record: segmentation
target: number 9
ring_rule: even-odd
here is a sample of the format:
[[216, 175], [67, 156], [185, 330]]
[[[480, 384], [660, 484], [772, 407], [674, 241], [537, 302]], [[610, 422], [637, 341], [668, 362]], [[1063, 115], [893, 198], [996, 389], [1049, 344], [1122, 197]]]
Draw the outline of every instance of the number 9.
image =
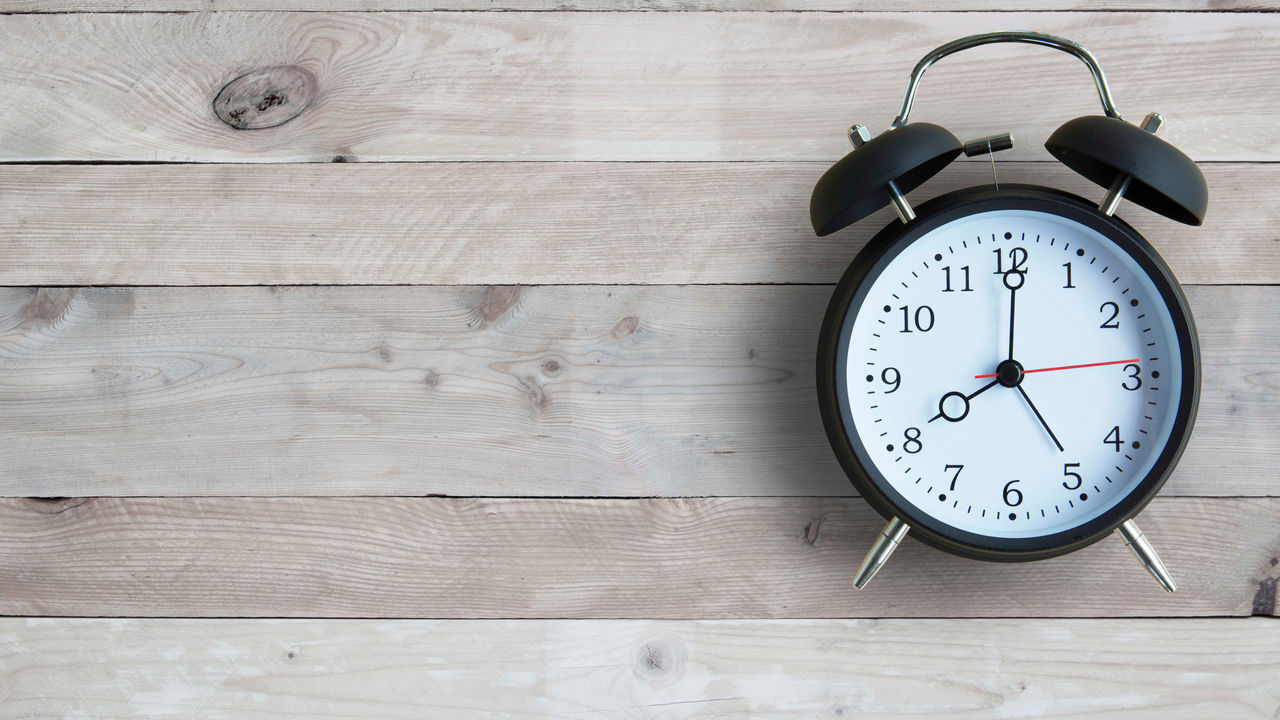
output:
[[896, 368], [888, 367], [881, 374], [881, 380], [887, 385], [893, 385], [892, 389], [884, 391], [886, 395], [894, 392], [900, 387], [900, 373]]

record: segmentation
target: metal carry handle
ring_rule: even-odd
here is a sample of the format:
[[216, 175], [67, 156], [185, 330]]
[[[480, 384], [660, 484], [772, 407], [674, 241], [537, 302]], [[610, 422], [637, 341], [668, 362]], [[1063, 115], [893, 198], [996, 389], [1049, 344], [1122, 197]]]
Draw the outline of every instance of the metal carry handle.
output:
[[1113, 100], [1104, 73], [1097, 60], [1087, 48], [1075, 42], [1056, 36], [1034, 32], [1003, 31], [969, 36], [944, 44], [936, 48], [919, 61], [912, 72], [899, 113], [891, 125], [891, 130], [906, 124], [918, 85], [925, 71], [938, 60], [956, 52], [987, 44], [1009, 42], [1025, 43], [1051, 47], [1073, 55], [1085, 63], [1091, 73], [1106, 116], [1122, 120]]

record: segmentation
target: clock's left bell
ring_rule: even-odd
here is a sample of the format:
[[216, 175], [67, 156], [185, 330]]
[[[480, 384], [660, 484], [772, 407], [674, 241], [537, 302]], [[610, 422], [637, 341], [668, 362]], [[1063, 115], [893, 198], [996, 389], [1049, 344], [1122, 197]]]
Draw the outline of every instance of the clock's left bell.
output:
[[811, 220], [818, 236], [828, 235], [892, 203], [903, 223], [910, 221], [915, 216], [902, 196], [932, 177], [963, 151], [963, 145], [952, 133], [937, 125], [926, 123], [910, 123], [884, 132], [871, 139], [864, 126], [856, 125], [849, 132], [854, 149], [825, 172], [816, 185], [811, 198]]

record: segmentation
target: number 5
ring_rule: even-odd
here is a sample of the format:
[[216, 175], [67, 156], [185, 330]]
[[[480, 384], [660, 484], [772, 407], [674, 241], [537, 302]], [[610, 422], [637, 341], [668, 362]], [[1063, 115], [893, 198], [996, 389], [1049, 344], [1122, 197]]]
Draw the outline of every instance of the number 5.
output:
[[1066, 480], [1062, 484], [1066, 489], [1073, 490], [1080, 488], [1082, 483], [1082, 477], [1078, 473], [1070, 472], [1071, 468], [1079, 468], [1081, 463], [1064, 463], [1064, 476], [1075, 478], [1075, 484], [1070, 486]]

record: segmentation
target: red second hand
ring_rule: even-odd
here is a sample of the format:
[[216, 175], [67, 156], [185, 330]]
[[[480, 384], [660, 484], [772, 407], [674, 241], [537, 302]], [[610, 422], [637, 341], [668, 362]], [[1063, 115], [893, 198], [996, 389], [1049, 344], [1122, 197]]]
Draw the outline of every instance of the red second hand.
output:
[[[1063, 366], [1025, 370], [1023, 374], [1074, 369], [1103, 366], [1118, 364], [1136, 364], [1140, 363], [1140, 359], [1130, 359], [1126, 360], [1121, 360], [1095, 363], [1091, 363]], [[998, 373], [976, 375], [974, 379], [980, 379], [997, 377]]]

